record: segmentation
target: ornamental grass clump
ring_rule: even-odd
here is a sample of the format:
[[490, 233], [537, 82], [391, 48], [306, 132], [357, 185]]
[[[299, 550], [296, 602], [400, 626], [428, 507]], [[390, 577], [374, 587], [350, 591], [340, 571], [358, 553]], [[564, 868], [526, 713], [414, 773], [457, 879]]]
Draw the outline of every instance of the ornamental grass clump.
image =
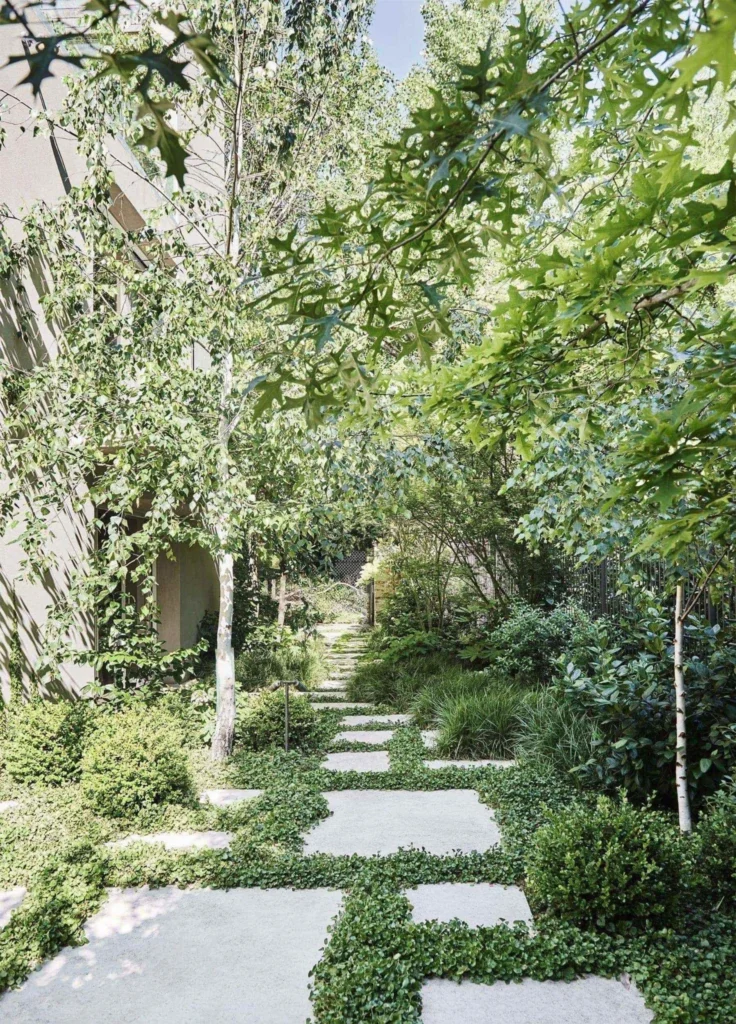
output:
[[194, 791], [182, 730], [174, 718], [157, 708], [137, 707], [103, 717], [85, 749], [82, 761], [81, 787], [84, 801], [95, 810], [109, 817], [127, 817], [153, 806], [186, 801]]
[[439, 732], [437, 752], [443, 756], [478, 758], [512, 758], [526, 695], [518, 686], [495, 684], [480, 692], [462, 692], [447, 696], [438, 707], [436, 722]]
[[601, 796], [595, 805], [579, 805], [548, 815], [548, 821], [536, 834], [527, 863], [527, 892], [535, 908], [584, 928], [594, 928], [610, 932], [634, 932], [664, 924], [671, 919], [677, 905], [682, 863], [681, 842], [672, 823], [666, 815], [648, 808], [636, 808], [624, 798], [616, 800]]
[[83, 702], [60, 701], [55, 703], [37, 698], [26, 704], [13, 706], [7, 715], [2, 746], [2, 759], [8, 774], [15, 782], [34, 785], [59, 786], [79, 779], [84, 739], [93, 711]]

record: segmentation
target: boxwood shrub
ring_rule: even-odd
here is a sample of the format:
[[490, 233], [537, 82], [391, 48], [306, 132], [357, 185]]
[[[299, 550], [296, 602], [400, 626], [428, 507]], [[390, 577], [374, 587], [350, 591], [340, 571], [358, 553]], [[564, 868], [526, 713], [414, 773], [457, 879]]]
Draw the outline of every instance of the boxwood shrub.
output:
[[57, 786], [79, 779], [84, 738], [93, 710], [83, 702], [60, 701], [55, 703], [38, 698], [24, 705], [13, 705], [7, 714], [2, 745], [2, 759], [9, 777], [18, 783]]
[[534, 906], [573, 924], [610, 931], [637, 931], [664, 923], [670, 918], [676, 906], [682, 862], [680, 841], [673, 823], [666, 815], [648, 808], [636, 808], [627, 801], [600, 797], [595, 805], [583, 804], [549, 815], [548, 821], [535, 835], [527, 865], [528, 892]]
[[[244, 702], [236, 734], [247, 749], [259, 751], [272, 747], [282, 747], [284, 743], [285, 715], [285, 697], [283, 689], [275, 691], [263, 691]], [[319, 713], [313, 709], [304, 696], [295, 696], [291, 694], [290, 699], [290, 746], [295, 749], [310, 750], [318, 746], [325, 734], [324, 724], [319, 718]]]
[[82, 761], [81, 786], [85, 802], [97, 811], [110, 817], [126, 817], [150, 806], [180, 801], [190, 796], [193, 787], [183, 734], [177, 721], [160, 709], [137, 707], [104, 716], [85, 749]]

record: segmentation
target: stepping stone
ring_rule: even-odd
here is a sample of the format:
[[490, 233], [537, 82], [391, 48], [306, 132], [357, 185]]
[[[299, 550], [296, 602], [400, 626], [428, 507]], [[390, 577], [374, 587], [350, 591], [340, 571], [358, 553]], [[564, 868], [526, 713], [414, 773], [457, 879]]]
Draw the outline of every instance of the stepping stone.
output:
[[326, 692], [317, 691], [313, 691], [311, 696], [313, 696], [316, 701], [323, 701], [327, 700], [332, 701], [333, 697], [337, 700], [345, 702], [346, 700], [347, 694], [345, 690], [331, 690]]
[[497, 982], [491, 985], [433, 979], [424, 983], [422, 993], [422, 1024], [491, 1024], [611, 1024], [650, 1024], [655, 1016], [646, 1007], [641, 995], [633, 984], [628, 985], [619, 980], [588, 976], [571, 982], [524, 980], [519, 983]]
[[65, 950], [33, 974], [21, 988], [0, 998], [0, 1019], [19, 1024], [103, 1024], [189, 1024], [244, 1021], [260, 1024], [300, 1024], [313, 1015], [309, 993], [309, 975], [328, 936], [328, 926], [341, 908], [342, 893], [325, 889], [304, 890], [241, 888], [222, 890], [165, 888], [111, 890], [107, 902], [84, 926], [89, 944]]
[[333, 739], [333, 743], [343, 742], [348, 743], [360, 743], [369, 744], [375, 746], [381, 746], [386, 744], [393, 738], [393, 731], [387, 730], [347, 730], [338, 733]]
[[318, 823], [305, 838], [305, 853], [326, 853], [336, 855], [358, 854], [363, 856], [386, 855], [411, 846], [424, 849], [431, 854], [441, 856], [457, 851], [464, 853], [489, 850], [500, 842], [500, 835], [492, 811], [481, 803], [474, 790], [412, 791], [346, 790], [324, 793], [332, 813], [330, 817]]
[[13, 911], [20, 906], [25, 896], [27, 891], [25, 887], [19, 886], [9, 890], [0, 890], [0, 931], [9, 923]]
[[353, 715], [347, 716], [342, 719], [342, 724], [346, 726], [359, 726], [373, 723], [386, 724], [406, 724], [411, 720], [409, 715], [403, 714], [376, 714], [374, 715], [366, 714], [364, 715]]
[[203, 791], [200, 795], [200, 803], [209, 804], [220, 807], [227, 807], [237, 803], [257, 798], [262, 795], [263, 790], [257, 789], [212, 789]]
[[344, 693], [346, 679], [330, 678], [322, 681], [318, 686], [318, 691], [340, 691]]
[[425, 747], [429, 749], [436, 747], [439, 734], [439, 730], [423, 730], [421, 733], [421, 738]]
[[[316, 710], [343, 710], [357, 708], [368, 708], [372, 706], [370, 703], [362, 702], [335, 701], [326, 703], [311, 702], [311, 706]], [[369, 720], [373, 721], [376, 719], [372, 718]]]
[[512, 760], [494, 760], [490, 759], [472, 760], [449, 760], [437, 759], [435, 760], [424, 760], [424, 767], [432, 769], [441, 769], [451, 767], [469, 769], [491, 766], [498, 768], [507, 768], [515, 766], [516, 762]]
[[111, 848], [125, 848], [138, 842], [150, 845], [157, 844], [163, 844], [167, 850], [202, 849], [209, 849], [220, 850], [229, 848], [232, 837], [232, 833], [217, 831], [203, 831], [199, 832], [165, 832], [143, 835], [134, 834], [122, 839], [104, 844]]
[[525, 895], [519, 887], [484, 883], [444, 883], [419, 885], [405, 894], [412, 906], [412, 919], [418, 923], [435, 920], [445, 923], [457, 918], [472, 928], [496, 926], [504, 922], [509, 923], [520, 921], [530, 924], [534, 921]]
[[14, 809], [20, 805], [20, 801], [16, 800], [9, 800], [0, 802], [0, 813], [2, 813]]
[[368, 772], [388, 772], [390, 768], [389, 756], [387, 751], [351, 751], [328, 753], [320, 766], [324, 769], [335, 772], [349, 771]]

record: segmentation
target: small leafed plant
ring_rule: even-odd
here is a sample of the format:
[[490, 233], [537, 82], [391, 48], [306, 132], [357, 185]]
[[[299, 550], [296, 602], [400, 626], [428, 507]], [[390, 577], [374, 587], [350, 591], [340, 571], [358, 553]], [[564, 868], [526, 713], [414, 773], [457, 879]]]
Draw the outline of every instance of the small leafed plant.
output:
[[56, 786], [78, 780], [85, 734], [90, 722], [91, 709], [82, 702], [59, 701], [55, 703], [38, 698], [24, 705], [15, 705], [7, 714], [5, 737], [1, 748], [6, 771], [13, 780], [20, 783]]
[[[264, 750], [270, 747], [283, 747], [285, 736], [285, 696], [283, 688], [276, 691], [263, 691], [244, 703], [238, 731], [244, 746], [251, 750]], [[289, 727], [290, 746], [295, 749], [310, 750], [318, 746], [324, 731], [318, 714], [303, 696], [295, 696], [292, 692], [289, 707]]]
[[585, 928], [594, 928], [611, 932], [634, 932], [666, 923], [676, 908], [682, 862], [680, 841], [672, 824], [666, 815], [648, 808], [636, 808], [625, 799], [600, 797], [595, 806], [579, 805], [549, 815], [548, 822], [536, 834], [527, 865], [527, 890], [533, 905], [557, 918]]
[[152, 806], [184, 801], [190, 796], [193, 786], [181, 728], [175, 720], [160, 710], [153, 708], [135, 708], [102, 718], [84, 752], [82, 763], [81, 786], [85, 802], [98, 812], [109, 817], [127, 817]]

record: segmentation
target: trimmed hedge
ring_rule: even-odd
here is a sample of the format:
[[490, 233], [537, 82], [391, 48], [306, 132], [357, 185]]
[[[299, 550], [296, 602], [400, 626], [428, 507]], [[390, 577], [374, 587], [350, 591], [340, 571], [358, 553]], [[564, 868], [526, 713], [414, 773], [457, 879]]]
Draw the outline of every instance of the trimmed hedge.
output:
[[33, 785], [59, 786], [79, 779], [84, 740], [93, 714], [92, 710], [86, 703], [63, 701], [55, 703], [38, 698], [26, 704], [12, 706], [7, 713], [2, 753], [6, 771], [15, 782]]
[[81, 787], [85, 802], [98, 812], [109, 817], [126, 817], [154, 805], [179, 802], [191, 796], [193, 786], [181, 728], [173, 718], [156, 708], [134, 708], [103, 717], [85, 750], [82, 762]]

